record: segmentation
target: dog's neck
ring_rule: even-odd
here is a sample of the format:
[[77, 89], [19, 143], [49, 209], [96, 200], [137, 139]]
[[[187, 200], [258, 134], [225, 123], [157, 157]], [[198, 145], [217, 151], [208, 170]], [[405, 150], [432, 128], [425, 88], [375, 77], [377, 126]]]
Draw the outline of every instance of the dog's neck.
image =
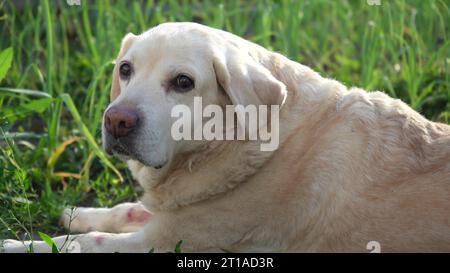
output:
[[154, 170], [135, 162], [129, 164], [130, 169], [145, 191], [142, 201], [150, 210], [154, 211], [171, 210], [220, 195], [233, 189], [253, 175], [271, 156], [273, 152], [261, 152], [259, 141], [213, 141], [201, 151], [189, 154], [182, 154], [176, 157], [163, 173], [158, 173], [158, 170]]

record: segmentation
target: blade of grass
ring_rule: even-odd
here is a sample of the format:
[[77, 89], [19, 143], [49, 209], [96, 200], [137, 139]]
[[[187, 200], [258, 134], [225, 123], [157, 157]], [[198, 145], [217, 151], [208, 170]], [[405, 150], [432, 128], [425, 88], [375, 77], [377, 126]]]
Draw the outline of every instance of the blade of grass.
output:
[[123, 178], [119, 171], [118, 171], [108, 159], [103, 151], [98, 146], [95, 139], [92, 135], [89, 130], [83, 122], [79, 113], [70, 95], [66, 94], [62, 94], [61, 97], [71, 113], [75, 121], [79, 126], [81, 131], [85, 137], [87, 141], [95, 153], [106, 166], [112, 170], [121, 181], [123, 181]]
[[26, 89], [14, 88], [4, 87], [0, 87], [0, 93], [3, 92], [5, 92], [10, 95], [25, 95], [30, 96], [41, 97], [52, 98], [52, 96], [51, 95], [47, 93], [42, 91]]
[[53, 52], [54, 54], [53, 47], [54, 40], [53, 33], [54, 35], [53, 25], [52, 21], [53, 23], [52, 15], [50, 7], [49, 2], [48, 0], [44, 0], [43, 2], [45, 13], [46, 26], [47, 44], [47, 49], [46, 53], [47, 61], [47, 65], [46, 63], [47, 69], [46, 90], [51, 96], [53, 93], [53, 73], [54, 69], [53, 64], [54, 59]]

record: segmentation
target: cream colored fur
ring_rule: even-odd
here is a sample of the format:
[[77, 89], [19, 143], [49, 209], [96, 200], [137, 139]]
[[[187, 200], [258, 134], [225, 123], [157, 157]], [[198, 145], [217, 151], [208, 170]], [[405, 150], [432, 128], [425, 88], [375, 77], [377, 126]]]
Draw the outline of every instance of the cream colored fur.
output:
[[[82, 241], [82, 251], [115, 251], [144, 252], [154, 247], [159, 251], [171, 250], [179, 240], [183, 240], [183, 251], [290, 252], [368, 252], [366, 246], [369, 241], [379, 241], [382, 252], [450, 251], [450, 126], [429, 121], [402, 102], [379, 92], [369, 92], [356, 88], [349, 89], [335, 80], [324, 78], [309, 68], [231, 34], [192, 23], [170, 23], [161, 25], [142, 35], [154, 38], [147, 43], [189, 41], [183, 54], [194, 57], [189, 65], [196, 65], [196, 58], [203, 53], [205, 61], [211, 61], [210, 71], [199, 65], [207, 77], [204, 86], [219, 94], [222, 79], [213, 63], [221, 59], [233, 79], [242, 68], [229, 68], [243, 64], [258, 67], [257, 83], [253, 80], [253, 88], [243, 87], [246, 92], [258, 92], [263, 86], [271, 89], [255, 94], [230, 94], [225, 90], [227, 96], [209, 95], [209, 103], [223, 104], [241, 100], [259, 104], [280, 104], [280, 147], [275, 152], [261, 152], [258, 141], [215, 141], [204, 143], [190, 150], [174, 150], [164, 168], [157, 170], [132, 160], [128, 161], [132, 173], [145, 190], [142, 202], [153, 214], [152, 218], [140, 231], [121, 237], [107, 233], [89, 233]], [[128, 44], [128, 53], [143, 51], [137, 39]], [[112, 91], [112, 98], [130, 98], [115, 85]], [[96, 235], [108, 238], [105, 244], [94, 244]], [[9, 241], [10, 249], [18, 248], [17, 243]], [[202, 51], [192, 50], [191, 44], [197, 45]], [[160, 45], [159, 50], [172, 50]]]

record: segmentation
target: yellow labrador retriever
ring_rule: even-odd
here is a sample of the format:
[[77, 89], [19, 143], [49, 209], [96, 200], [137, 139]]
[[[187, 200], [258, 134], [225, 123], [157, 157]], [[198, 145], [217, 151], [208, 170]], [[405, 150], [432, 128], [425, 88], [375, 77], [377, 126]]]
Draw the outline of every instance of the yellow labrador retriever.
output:
[[[397, 252], [450, 251], [450, 126], [429, 121], [402, 102], [379, 92], [369, 93], [357, 88], [349, 89], [335, 80], [324, 78], [309, 68], [227, 32], [192, 23], [166, 23], [155, 27], [140, 35], [128, 34], [123, 40], [114, 71], [110, 104], [105, 112], [103, 123], [103, 142], [105, 150], [126, 160], [135, 178], [145, 190], [141, 203], [122, 204], [110, 209], [79, 208], [74, 211], [66, 210], [62, 218], [63, 224], [82, 235], [54, 237], [59, 247], [67, 248], [72, 244], [77, 244], [82, 252], [147, 252], [153, 248], [157, 251], [170, 251], [182, 239], [182, 251], [283, 252], [368, 252], [373, 246], [376, 251]], [[232, 105], [279, 106], [278, 127], [279, 146], [272, 151], [261, 151], [261, 140], [174, 140], [171, 130], [174, 120], [170, 110], [179, 105], [185, 105], [193, 111], [195, 97], [201, 97], [203, 105]], [[8, 240], [3, 243], [5, 252], [23, 252], [30, 243]], [[44, 242], [34, 242], [34, 251], [43, 252], [51, 250]]]

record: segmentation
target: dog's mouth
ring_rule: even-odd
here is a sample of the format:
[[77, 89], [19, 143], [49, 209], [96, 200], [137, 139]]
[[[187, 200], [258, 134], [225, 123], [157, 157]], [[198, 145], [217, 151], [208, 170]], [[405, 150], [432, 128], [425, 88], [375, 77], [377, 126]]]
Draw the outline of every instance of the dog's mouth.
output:
[[137, 161], [141, 164], [148, 167], [152, 167], [156, 169], [161, 169], [165, 164], [166, 163], [156, 165], [146, 160], [138, 153], [130, 151], [130, 150], [121, 143], [119, 142], [118, 142], [109, 149], [107, 149], [107, 153], [110, 155], [116, 156], [118, 158], [123, 161], [133, 160]]
[[132, 153], [128, 151], [125, 147], [124, 147], [120, 143], [112, 147], [112, 151], [111, 153], [112, 155], [121, 156], [131, 157]]

